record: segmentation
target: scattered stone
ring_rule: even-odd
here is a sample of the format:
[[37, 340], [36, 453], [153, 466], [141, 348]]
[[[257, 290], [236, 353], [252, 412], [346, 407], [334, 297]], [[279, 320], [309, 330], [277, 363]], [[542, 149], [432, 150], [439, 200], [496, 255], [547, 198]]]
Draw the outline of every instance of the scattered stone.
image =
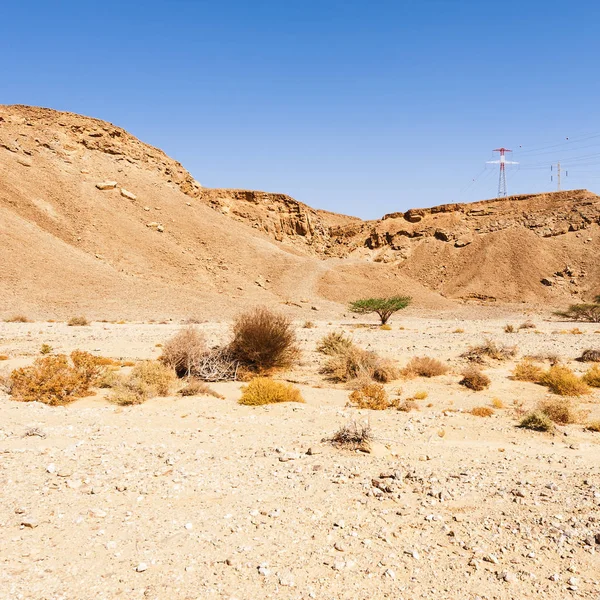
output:
[[135, 569], [138, 573], [146, 571], [148, 569], [148, 565], [146, 563], [142, 562], [140, 563], [139, 563]]
[[30, 518], [26, 518], [21, 521], [20, 525], [26, 528], [37, 528], [39, 523], [36, 519]]
[[121, 197], [122, 196], [133, 201], [137, 200], [137, 196], [131, 192], [130, 192], [124, 188], [120, 188]]
[[100, 190], [108, 190], [115, 189], [117, 186], [117, 182], [113, 181], [103, 181], [105, 182], [100, 182], [96, 184], [96, 188]]

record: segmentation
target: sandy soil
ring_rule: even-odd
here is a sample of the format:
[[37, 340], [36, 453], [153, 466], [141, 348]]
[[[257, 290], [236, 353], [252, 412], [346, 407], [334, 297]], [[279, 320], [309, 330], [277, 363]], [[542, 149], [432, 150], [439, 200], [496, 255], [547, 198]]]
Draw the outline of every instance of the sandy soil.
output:
[[[302, 364], [282, 377], [298, 383], [307, 403], [254, 408], [237, 405], [241, 383], [213, 384], [226, 398], [156, 398], [140, 406], [121, 408], [108, 403], [102, 393], [63, 408], [17, 403], [0, 393], [0, 598], [54, 599], [121, 598], [325, 599], [420, 598], [450, 599], [600, 598], [600, 435], [585, 431], [581, 424], [562, 427], [553, 435], [518, 429], [513, 400], [529, 408], [548, 395], [544, 387], [508, 379], [515, 362], [491, 363], [484, 369], [493, 382], [486, 392], [470, 392], [458, 385], [463, 362], [459, 353], [486, 337], [519, 346], [519, 354], [558, 353], [579, 373], [587, 367], [573, 360], [583, 349], [600, 345], [596, 325], [577, 325], [584, 334], [558, 333], [574, 325], [536, 320], [538, 328], [505, 335], [503, 324], [523, 322], [523, 314], [511, 319], [472, 321], [396, 318], [391, 331], [356, 327], [357, 322], [316, 322], [316, 329], [298, 329], [303, 351]], [[359, 343], [403, 364], [413, 355], [430, 355], [448, 362], [452, 373], [435, 379], [402, 380], [385, 386], [407, 398], [422, 390], [429, 393], [417, 412], [367, 411], [347, 407], [348, 390], [326, 382], [317, 370], [324, 360], [314, 350], [316, 341], [330, 330], [346, 330]], [[138, 359], [159, 356], [160, 344], [181, 326], [177, 324], [94, 324], [90, 327], [68, 327], [62, 323], [1, 324], [0, 332], [1, 373], [31, 361], [45, 342], [61, 353], [79, 348], [116, 358]], [[370, 455], [337, 449], [322, 441], [351, 419], [369, 421], [377, 440]], [[212, 344], [227, 340], [228, 323], [200, 323]], [[473, 406], [489, 406], [495, 397], [507, 405], [488, 419], [466, 413]], [[600, 418], [600, 391], [580, 402], [591, 418]]]

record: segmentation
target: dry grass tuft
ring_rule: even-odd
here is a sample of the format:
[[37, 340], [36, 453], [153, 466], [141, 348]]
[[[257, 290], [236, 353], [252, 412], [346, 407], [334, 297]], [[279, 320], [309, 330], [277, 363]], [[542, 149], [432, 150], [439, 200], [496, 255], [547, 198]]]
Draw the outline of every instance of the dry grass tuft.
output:
[[304, 322], [303, 327], [303, 328], [307, 329], [311, 329], [316, 328], [316, 327], [315, 323], [309, 320], [308, 320]]
[[98, 358], [84, 351], [76, 350], [71, 355], [70, 361], [66, 355], [46, 356], [38, 359], [30, 366], [14, 370], [11, 374], [9, 380], [10, 393], [14, 400], [28, 402], [37, 401], [54, 406], [64, 405], [88, 394], [90, 387], [96, 383], [103, 373], [104, 368], [98, 364]]
[[541, 375], [539, 383], [546, 386], [554, 393], [563, 396], [580, 396], [589, 393], [589, 388], [585, 382], [578, 377], [567, 367], [555, 365]]
[[178, 377], [184, 377], [190, 375], [195, 366], [207, 350], [206, 343], [204, 335], [193, 326], [188, 326], [177, 333], [163, 345], [162, 354], [158, 360], [175, 371]]
[[151, 395], [164, 397], [169, 395], [175, 382], [176, 376], [174, 370], [157, 361], [148, 360], [138, 362], [133, 369], [129, 376], [129, 380], [131, 384], [139, 383], [141, 388], [146, 388]]
[[333, 356], [341, 354], [351, 349], [354, 345], [351, 339], [347, 337], [342, 333], [336, 332], [331, 332], [322, 338], [317, 346], [317, 351], [328, 356]]
[[546, 415], [552, 422], [564, 425], [578, 422], [581, 415], [573, 405], [570, 400], [560, 399], [552, 399], [540, 403], [538, 407], [538, 411]]
[[545, 353], [541, 353], [523, 356], [524, 360], [529, 360], [535, 362], [548, 362], [552, 366], [556, 365], [561, 363], [561, 357], [556, 353], [549, 352]]
[[242, 396], [239, 401], [239, 404], [252, 406], [256, 406], [275, 403], [290, 402], [304, 402], [300, 391], [291, 384], [287, 384], [263, 377], [256, 377], [247, 385], [242, 388]]
[[519, 427], [536, 431], [549, 432], [554, 430], [554, 425], [551, 419], [545, 414], [539, 411], [534, 411], [525, 415], [519, 424]]
[[489, 417], [493, 415], [494, 414], [494, 410], [492, 408], [484, 406], [479, 406], [471, 409], [469, 412], [472, 415], [480, 417]]
[[541, 367], [535, 364], [529, 359], [525, 359], [517, 364], [513, 372], [513, 378], [518, 381], [522, 381], [538, 383], [544, 371]]
[[461, 328], [457, 328], [451, 332], [454, 334], [461, 334], [465, 332], [465, 330]]
[[440, 361], [429, 357], [413, 357], [402, 371], [402, 375], [407, 378], [410, 378], [418, 376], [429, 378], [446, 374], [450, 369]]
[[71, 317], [68, 322], [68, 326], [87, 326], [90, 324], [88, 320], [85, 316], [74, 316], [76, 317]]
[[4, 322], [9, 323], [30, 323], [31, 321], [27, 316], [20, 314], [18, 314], [4, 319]]
[[344, 447], [354, 449], [368, 447], [373, 440], [372, 427], [367, 423], [359, 423], [354, 421], [343, 426], [328, 440], [334, 445], [338, 447]]
[[387, 331], [391, 331], [392, 329], [392, 327], [388, 324], [382, 324], [384, 325], [380, 325], [379, 329], [382, 330]]
[[324, 365], [322, 372], [330, 377], [333, 381], [346, 382], [363, 377], [367, 377], [381, 383], [386, 383], [397, 379], [399, 374], [397, 369], [391, 361], [381, 358], [374, 352], [363, 350], [353, 345], [350, 348], [332, 356]]
[[536, 329], [536, 325], [531, 320], [527, 320], [519, 326], [519, 330], [528, 329]]
[[45, 355], [52, 353], [53, 349], [49, 344], [43, 343], [41, 346], [40, 350], [40, 354]]
[[413, 395], [411, 399], [414, 400], [425, 400], [428, 396], [428, 392], [424, 391], [418, 391]]
[[502, 409], [506, 408], [506, 406], [504, 402], [500, 399], [498, 398], [493, 398], [492, 401], [492, 406], [496, 409]]
[[361, 409], [380, 410], [385, 410], [391, 408], [396, 408], [398, 403], [397, 399], [390, 400], [387, 393], [381, 384], [371, 383], [358, 390], [353, 391], [349, 397], [349, 406]]
[[486, 389], [491, 383], [490, 379], [476, 367], [471, 366], [463, 371], [463, 379], [459, 383], [464, 386], [475, 391], [480, 391]]
[[194, 378], [190, 378], [184, 387], [178, 391], [178, 394], [185, 397], [206, 395], [221, 399], [226, 398], [214, 390], [206, 383], [200, 380]]
[[471, 348], [460, 356], [469, 360], [469, 361], [481, 363], [486, 359], [490, 359], [502, 361], [514, 358], [517, 353], [517, 346], [505, 346], [497, 344], [495, 341], [487, 339], [485, 343]]
[[0, 356], [0, 361], [4, 361], [9, 360], [9, 356], [4, 354], [3, 354], [1, 355]]
[[412, 399], [407, 399], [401, 403], [397, 406], [397, 410], [404, 412], [410, 412], [414, 410], [419, 410], [419, 405]]
[[264, 307], [258, 307], [240, 315], [235, 321], [233, 327], [234, 338], [229, 348], [234, 359], [258, 372], [265, 372], [273, 369], [289, 367], [298, 357], [299, 352], [296, 342], [296, 336], [290, 319], [286, 316], [272, 311]]
[[516, 332], [515, 327], [511, 324], [506, 324], [504, 327], [504, 332], [507, 333], [514, 333]]
[[578, 360], [582, 362], [600, 362], [600, 350], [594, 349], [586, 349], [582, 354], [582, 355]]
[[583, 375], [582, 380], [584, 383], [591, 387], [598, 388], [600, 387], [600, 365], [595, 364]]

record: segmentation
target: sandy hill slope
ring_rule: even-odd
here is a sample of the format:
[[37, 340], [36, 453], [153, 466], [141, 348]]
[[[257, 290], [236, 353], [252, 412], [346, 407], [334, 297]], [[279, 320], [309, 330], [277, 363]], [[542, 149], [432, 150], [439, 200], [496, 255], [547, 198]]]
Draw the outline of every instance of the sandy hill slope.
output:
[[599, 291], [595, 255], [599, 238], [600, 198], [587, 191], [575, 191], [395, 213], [373, 222], [314, 209], [281, 193], [203, 188], [180, 164], [114, 125], [87, 117], [34, 107], [0, 106], [0, 316], [22, 311], [36, 317], [65, 317], [82, 311], [92, 318], [157, 319], [192, 316], [202, 318], [227, 317], [249, 303], [280, 304], [298, 318], [310, 318], [312, 305], [327, 314], [340, 311], [339, 303], [369, 293], [410, 293], [424, 308], [448, 308], [463, 300], [560, 304]]

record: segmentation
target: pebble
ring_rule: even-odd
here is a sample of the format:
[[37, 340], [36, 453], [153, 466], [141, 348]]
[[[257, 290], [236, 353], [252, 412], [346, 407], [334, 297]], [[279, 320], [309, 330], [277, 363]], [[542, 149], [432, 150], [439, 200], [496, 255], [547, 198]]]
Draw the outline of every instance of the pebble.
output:
[[46, 471], [51, 474], [53, 474], [56, 472], [57, 468], [55, 464], [54, 463], [50, 463], [46, 468]]
[[135, 570], [139, 573], [139, 572], [143, 572], [147, 570], [148, 569], [148, 565], [145, 563], [142, 562], [138, 564]]

